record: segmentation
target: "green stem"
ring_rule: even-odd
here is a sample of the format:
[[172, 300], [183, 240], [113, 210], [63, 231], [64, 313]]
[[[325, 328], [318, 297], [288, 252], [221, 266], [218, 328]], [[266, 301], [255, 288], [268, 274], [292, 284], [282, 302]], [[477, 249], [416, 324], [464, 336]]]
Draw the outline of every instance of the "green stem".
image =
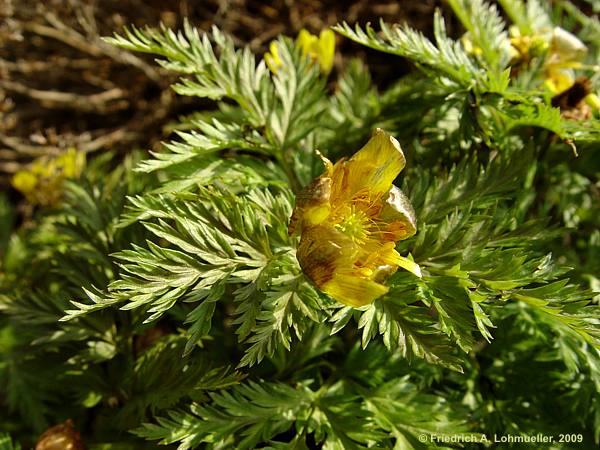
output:
[[300, 192], [302, 187], [300, 182], [296, 174], [293, 169], [293, 165], [288, 156], [288, 152], [282, 150], [281, 152], [276, 155], [276, 159], [281, 166], [285, 173], [289, 181], [291, 187], [294, 193], [296, 194]]

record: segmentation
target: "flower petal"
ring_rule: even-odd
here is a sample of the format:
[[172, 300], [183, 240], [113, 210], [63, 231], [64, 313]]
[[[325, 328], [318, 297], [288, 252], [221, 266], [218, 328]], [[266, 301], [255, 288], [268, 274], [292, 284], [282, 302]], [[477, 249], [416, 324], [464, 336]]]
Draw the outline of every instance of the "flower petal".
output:
[[550, 51], [562, 61], [579, 61], [583, 59], [587, 52], [587, 48], [583, 42], [576, 37], [576, 36], [560, 27], [555, 27], [552, 32], [551, 49]]
[[297, 37], [296, 42], [298, 46], [302, 51], [303, 55], [306, 56], [315, 57], [316, 49], [315, 47], [318, 45], [318, 38], [314, 35], [309, 32], [305, 29], [301, 29]]
[[279, 54], [277, 43], [276, 41], [272, 41], [269, 46], [269, 52], [264, 55], [264, 60], [267, 66], [273, 74], [276, 74], [278, 70], [282, 63]]
[[333, 66], [333, 62], [335, 53], [335, 33], [330, 29], [321, 31], [319, 36], [318, 49], [319, 58], [319, 62], [321, 69], [324, 74], [328, 74], [332, 70]]
[[327, 282], [334, 278], [341, 268], [352, 268], [358, 253], [358, 247], [349, 237], [332, 227], [324, 225], [319, 225], [303, 230], [301, 239], [297, 251], [297, 258], [304, 273], [320, 288]]
[[596, 94], [592, 93], [586, 96], [584, 100], [589, 105], [593, 108], [597, 110], [600, 110], [600, 99]]
[[354, 194], [364, 188], [368, 188], [371, 193], [380, 195], [386, 193], [391, 187], [394, 180], [404, 167], [406, 162], [404, 155], [397, 140], [382, 130], [378, 128], [366, 145], [362, 148], [345, 163], [347, 174], [347, 183], [349, 191]]
[[343, 304], [354, 307], [360, 307], [371, 303], [376, 299], [387, 293], [390, 288], [369, 279], [360, 278], [353, 274], [339, 274], [330, 281], [324, 284], [321, 289], [335, 299]]
[[419, 265], [412, 260], [398, 255], [395, 263], [400, 267], [412, 273], [416, 276], [420, 278], [422, 277], [422, 273]]
[[396, 241], [407, 239], [415, 234], [417, 229], [415, 213], [410, 201], [400, 189], [393, 185], [388, 194], [388, 196], [380, 214], [379, 219], [389, 223], [386, 231], [394, 234], [393, 238], [389, 239]]
[[296, 196], [296, 206], [293, 212], [288, 229], [288, 233], [293, 234], [298, 228], [302, 229], [307, 226], [314, 226], [319, 224], [325, 220], [329, 215], [331, 208], [330, 202], [331, 192], [331, 178], [326, 176], [321, 176], [317, 178]]

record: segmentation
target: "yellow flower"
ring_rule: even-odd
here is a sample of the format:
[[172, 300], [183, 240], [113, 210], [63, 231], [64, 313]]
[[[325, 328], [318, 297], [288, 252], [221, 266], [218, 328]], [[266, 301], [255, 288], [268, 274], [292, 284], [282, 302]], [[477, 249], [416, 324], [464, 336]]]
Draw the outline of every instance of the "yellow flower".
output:
[[[527, 62], [533, 57], [543, 55], [544, 59], [543, 68], [544, 85], [554, 96], [566, 91], [574, 85], [576, 78], [575, 70], [583, 67], [582, 62], [587, 52], [587, 47], [576, 36], [560, 27], [538, 29], [533, 35], [521, 35], [519, 29], [515, 26], [511, 26], [509, 30], [511, 49], [511, 58], [512, 64]], [[587, 104], [596, 109], [600, 108], [600, 101], [595, 94], [591, 93], [584, 99]]]
[[587, 50], [586, 46], [574, 35], [559, 27], [555, 27], [552, 32], [548, 54], [544, 62], [545, 84], [553, 94], [557, 94], [570, 88], [575, 83], [575, 76], [574, 69], [582, 67], [582, 61], [586, 54]]
[[321, 155], [326, 169], [325, 173], [317, 178], [297, 196], [296, 206], [291, 219], [289, 229], [290, 234], [300, 231], [301, 237], [297, 252], [297, 258], [304, 273], [324, 292], [343, 304], [355, 307], [369, 304], [389, 290], [383, 283], [386, 278], [401, 267], [420, 277], [420, 267], [410, 259], [402, 257], [395, 249], [395, 243], [414, 235], [416, 231], [416, 221], [413, 209], [408, 199], [392, 182], [405, 165], [405, 158], [398, 141], [378, 128], [367, 144], [349, 159], [343, 158], [334, 165]]
[[466, 53], [471, 55], [480, 56], [484, 53], [483, 52], [482, 49], [478, 46], [474, 45], [469, 33], [467, 32], [461, 37], [460, 41]]
[[43, 157], [36, 159], [28, 170], [22, 170], [16, 173], [12, 179], [12, 185], [25, 196], [31, 204], [46, 205], [51, 205], [56, 203], [62, 194], [62, 184], [65, 179], [79, 176], [85, 164], [85, 154], [74, 149], [69, 149], [68, 151], [53, 159], [47, 157]]
[[[310, 33], [306, 30], [302, 28], [296, 40], [296, 44], [301, 50], [304, 57], [308, 57], [315, 63], [319, 64], [322, 74], [329, 74], [332, 69], [335, 50], [335, 34], [331, 29], [323, 30], [318, 37]], [[264, 60], [271, 72], [276, 73], [282, 64], [279, 52], [277, 41], [271, 41], [269, 48], [269, 52], [264, 55]]]
[[272, 73], [276, 73], [278, 69], [282, 63], [279, 54], [277, 43], [276, 41], [271, 41], [269, 48], [269, 52], [264, 55], [264, 59], [267, 66], [271, 71]]
[[321, 31], [318, 37], [309, 33], [307, 30], [303, 29], [299, 32], [296, 43], [302, 51], [303, 55], [309, 57], [314, 61], [319, 64], [322, 73], [329, 74], [333, 67], [333, 62], [335, 50], [335, 35], [333, 31], [329, 29]]
[[537, 56], [545, 52], [549, 46], [548, 39], [542, 34], [526, 35], [522, 35], [518, 27], [514, 26], [509, 26], [509, 40], [510, 46], [509, 51], [512, 64], [529, 61], [532, 57]]

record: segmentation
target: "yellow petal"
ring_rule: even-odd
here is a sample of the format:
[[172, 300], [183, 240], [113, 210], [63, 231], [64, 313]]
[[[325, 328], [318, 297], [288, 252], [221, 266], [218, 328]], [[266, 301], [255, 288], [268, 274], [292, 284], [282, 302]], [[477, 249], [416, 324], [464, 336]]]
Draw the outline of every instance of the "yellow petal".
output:
[[297, 45], [301, 49], [304, 56], [309, 56], [313, 57], [316, 52], [316, 45], [318, 44], [318, 40], [317, 36], [313, 35], [305, 29], [301, 29], [296, 40]]
[[72, 178], [80, 175], [85, 165], [85, 154], [72, 148], [62, 154], [52, 159], [45, 157], [41, 157], [35, 160], [28, 170], [20, 171], [13, 178], [12, 183], [14, 187], [25, 195], [30, 203], [34, 204], [49, 205], [56, 202], [60, 197], [62, 193], [62, 184], [66, 178]]
[[588, 105], [597, 110], [600, 110], [600, 99], [596, 94], [592, 93], [586, 96], [584, 100]]
[[392, 185], [378, 219], [388, 222], [388, 227], [383, 231], [394, 234], [388, 239], [395, 241], [407, 239], [415, 234], [417, 229], [416, 224], [416, 216], [413, 208], [409, 200], [403, 192], [397, 186]]
[[477, 46], [474, 45], [469, 34], [470, 33], [466, 33], [461, 37], [460, 41], [466, 53], [474, 55], [481, 55], [483, 52], [481, 48]]
[[85, 165], [85, 155], [83, 152], [79, 152], [75, 149], [71, 147], [65, 154], [60, 157], [60, 163], [59, 163], [62, 167], [62, 172], [65, 177], [70, 178], [76, 177], [80, 175], [82, 170]]
[[347, 181], [348, 189], [351, 193], [355, 193], [367, 187], [370, 192], [376, 195], [381, 195], [387, 192], [391, 187], [393, 182], [405, 165], [405, 157], [397, 140], [380, 129], [376, 129], [372, 137], [363, 148], [362, 148], [345, 163], [347, 172]]
[[412, 260], [398, 255], [396, 260], [396, 264], [406, 270], [412, 273], [416, 276], [420, 278], [422, 277], [422, 273], [419, 265]]
[[18, 171], [13, 177], [11, 182], [14, 188], [24, 194], [28, 194], [32, 192], [35, 188], [38, 183], [37, 177], [32, 173], [28, 171]]
[[510, 38], [516, 38], [521, 36], [521, 33], [519, 28], [515, 25], [510, 25], [508, 29], [508, 33]]
[[371, 303], [376, 299], [387, 293], [389, 288], [381, 284], [371, 280], [358, 277], [352, 274], [339, 274], [322, 286], [321, 289], [339, 302], [352, 307], [360, 307]]
[[564, 61], [579, 61], [584, 58], [588, 48], [573, 34], [559, 27], [555, 27], [552, 34], [551, 47], [550, 52]]
[[554, 69], [547, 72], [546, 78], [544, 82], [545, 86], [554, 94], [557, 94], [563, 92], [568, 89], [572, 86], [575, 80], [574, 73], [570, 70], [556, 70]]
[[319, 37], [312, 34], [305, 29], [301, 29], [295, 42], [301, 50], [303, 55], [309, 57], [314, 61], [319, 64], [322, 73], [327, 74], [332, 70], [335, 50], [335, 35], [333, 31], [329, 29], [321, 31]]
[[282, 63], [280, 58], [276, 41], [272, 41], [269, 46], [269, 53], [264, 54], [264, 60], [267, 66], [274, 75], [278, 70]]
[[322, 162], [326, 170], [326, 172], [327, 176], [331, 177], [333, 173], [333, 165], [330, 160], [323, 155], [319, 150], [315, 150], [315, 153], [318, 155]]
[[349, 237], [332, 227], [324, 225], [320, 225], [304, 229], [297, 251], [297, 258], [304, 273], [320, 288], [327, 282], [331, 280], [339, 270], [344, 268], [351, 269], [356, 258], [359, 250], [358, 246]]
[[323, 222], [329, 215], [331, 208], [330, 204], [331, 188], [331, 178], [326, 176], [321, 176], [317, 178], [297, 195], [295, 208], [292, 215], [288, 229], [288, 233], [291, 234], [308, 226], [315, 226]]
[[46, 157], [40, 157], [35, 160], [31, 166], [29, 171], [33, 174], [39, 177], [49, 177], [54, 171], [55, 164], [53, 160], [50, 160]]
[[333, 64], [335, 52], [335, 34], [332, 30], [329, 29], [321, 31], [319, 38], [318, 49], [318, 61], [320, 65], [321, 71], [325, 74], [330, 73], [333, 67]]

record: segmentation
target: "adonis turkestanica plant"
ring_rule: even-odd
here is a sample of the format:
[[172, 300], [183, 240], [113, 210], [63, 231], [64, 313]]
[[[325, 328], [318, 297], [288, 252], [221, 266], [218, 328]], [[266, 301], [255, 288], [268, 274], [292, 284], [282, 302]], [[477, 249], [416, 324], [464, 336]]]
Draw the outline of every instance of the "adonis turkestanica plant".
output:
[[[213, 107], [183, 117], [163, 149], [144, 158], [135, 153], [116, 161], [70, 154], [45, 171], [35, 164], [12, 181], [37, 208], [28, 223], [14, 230], [12, 205], [1, 200], [0, 333], [0, 427], [11, 433], [0, 440], [2, 448], [32, 447], [66, 425], [78, 448], [131, 450], [165, 448], [247, 449], [478, 448], [597, 448], [600, 434], [599, 221], [600, 126], [597, 96], [600, 23], [568, 2], [447, 0], [463, 29], [449, 36], [441, 12], [433, 16], [433, 40], [405, 25], [340, 24], [328, 30], [276, 38], [265, 55], [256, 55], [216, 29], [205, 34], [186, 22], [182, 30], [127, 28], [106, 41], [128, 51], [153, 54], [164, 68], [182, 75], [172, 88], [180, 95], [202, 98]], [[413, 63], [414, 71], [382, 89], [374, 86], [364, 61], [343, 59], [334, 49], [345, 38], [389, 55], [391, 71], [403, 58]]]

